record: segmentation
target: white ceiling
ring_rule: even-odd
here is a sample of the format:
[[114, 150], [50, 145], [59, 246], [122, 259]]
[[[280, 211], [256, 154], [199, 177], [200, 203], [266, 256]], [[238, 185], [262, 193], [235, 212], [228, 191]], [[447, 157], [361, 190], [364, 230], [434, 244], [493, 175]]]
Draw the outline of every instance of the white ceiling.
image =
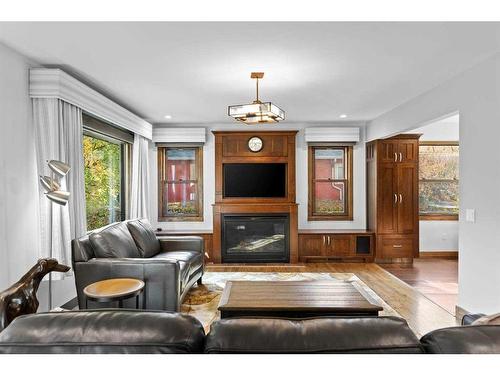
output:
[[[348, 113], [348, 120], [370, 120], [483, 60], [500, 50], [500, 23], [288, 23], [283, 22], [261, 23], [54, 23], [0, 23], [0, 40], [43, 65], [59, 66], [153, 123], [230, 123], [226, 105], [246, 103], [254, 99], [254, 84], [249, 78], [250, 71], [263, 71], [267, 74], [261, 84], [261, 99], [273, 101], [287, 112], [287, 122], [322, 122], [339, 121], [339, 114]], [[166, 114], [172, 115], [172, 120], [164, 120]]]

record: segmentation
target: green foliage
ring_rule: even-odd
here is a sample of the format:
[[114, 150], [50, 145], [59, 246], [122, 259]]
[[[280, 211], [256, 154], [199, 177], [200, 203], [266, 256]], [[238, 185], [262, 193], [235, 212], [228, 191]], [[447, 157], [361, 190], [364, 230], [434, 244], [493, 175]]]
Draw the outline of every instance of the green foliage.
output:
[[324, 200], [317, 199], [316, 202], [316, 213], [322, 215], [327, 215], [331, 214], [333, 215], [338, 214], [342, 214], [345, 212], [344, 203], [343, 201], [337, 200], [328, 199]]
[[87, 226], [88, 230], [95, 229], [121, 219], [121, 203], [120, 199], [121, 191], [121, 145], [112, 143], [107, 141], [84, 135], [83, 144], [84, 170], [87, 220]]
[[194, 215], [197, 213], [196, 202], [191, 201], [187, 201], [183, 206], [182, 202], [169, 202], [168, 205], [168, 215]]

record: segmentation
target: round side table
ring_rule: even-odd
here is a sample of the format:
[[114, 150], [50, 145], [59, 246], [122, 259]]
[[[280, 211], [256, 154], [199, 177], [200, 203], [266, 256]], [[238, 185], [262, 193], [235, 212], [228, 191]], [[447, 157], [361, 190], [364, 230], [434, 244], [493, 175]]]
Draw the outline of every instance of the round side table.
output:
[[88, 309], [88, 300], [99, 302], [109, 302], [118, 301], [119, 308], [123, 308], [123, 300], [134, 297], [136, 298], [136, 308], [139, 309], [139, 295], [143, 292], [145, 284], [142, 280], [130, 278], [119, 278], [115, 279], [107, 279], [96, 282], [89, 285], [84, 288], [84, 293], [86, 297], [85, 304], [85, 308]]

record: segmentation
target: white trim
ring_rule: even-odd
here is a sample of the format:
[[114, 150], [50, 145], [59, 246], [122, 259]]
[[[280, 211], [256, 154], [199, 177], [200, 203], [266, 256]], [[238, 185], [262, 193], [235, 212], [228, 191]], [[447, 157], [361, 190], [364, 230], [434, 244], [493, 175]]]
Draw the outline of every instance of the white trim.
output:
[[360, 131], [359, 127], [315, 127], [313, 128], [305, 128], [305, 141], [308, 142], [360, 142]]
[[29, 90], [31, 98], [56, 98], [61, 99], [76, 106], [89, 113], [113, 124], [140, 135], [148, 139], [152, 140], [152, 125], [138, 116], [109, 99], [71, 76], [60, 69], [34, 68], [30, 70], [30, 86]]
[[154, 127], [153, 132], [153, 142], [158, 143], [206, 143], [206, 128], [176, 128]]

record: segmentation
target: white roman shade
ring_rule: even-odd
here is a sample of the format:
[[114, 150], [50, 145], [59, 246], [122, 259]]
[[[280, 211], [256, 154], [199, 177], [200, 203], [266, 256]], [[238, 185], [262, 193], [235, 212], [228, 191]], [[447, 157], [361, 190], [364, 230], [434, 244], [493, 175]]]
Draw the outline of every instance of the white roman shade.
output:
[[307, 143], [330, 142], [344, 142], [355, 143], [359, 142], [360, 138], [360, 131], [359, 127], [316, 127], [312, 128], [305, 128], [305, 140]]
[[204, 144], [206, 141], [206, 128], [174, 128], [158, 127], [154, 127], [153, 132], [153, 143], [188, 143], [195, 144], [193, 143]]

